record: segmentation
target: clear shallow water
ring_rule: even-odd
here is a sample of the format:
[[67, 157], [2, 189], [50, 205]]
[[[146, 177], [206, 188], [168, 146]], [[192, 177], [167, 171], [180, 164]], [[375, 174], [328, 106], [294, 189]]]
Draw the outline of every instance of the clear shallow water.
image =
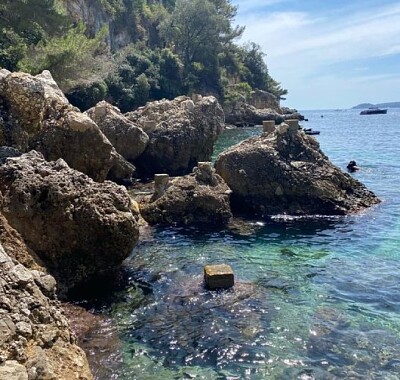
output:
[[[400, 374], [400, 164], [398, 160], [400, 149], [400, 110], [390, 108], [387, 115], [361, 116], [357, 110], [333, 111], [302, 111], [309, 122], [303, 125], [322, 131], [317, 138], [323, 150], [335, 164], [343, 169], [353, 158], [362, 169], [354, 175], [382, 199], [383, 203], [357, 216], [325, 220], [248, 221], [219, 232], [193, 229], [163, 228], [147, 228], [142, 231], [141, 241], [126, 264], [131, 276], [127, 289], [115, 296], [115, 302], [107, 313], [115, 320], [122, 342], [123, 359], [113, 374], [114, 379], [180, 379], [184, 378], [229, 379], [399, 379]], [[237, 284], [234, 290], [215, 293], [207, 292], [201, 287], [203, 264], [226, 262], [234, 268]], [[260, 128], [227, 130], [215, 146], [218, 151], [234, 142], [260, 133]]]

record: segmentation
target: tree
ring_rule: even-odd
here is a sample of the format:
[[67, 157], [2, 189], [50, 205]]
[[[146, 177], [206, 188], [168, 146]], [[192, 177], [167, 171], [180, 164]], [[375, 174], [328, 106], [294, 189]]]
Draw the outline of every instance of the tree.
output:
[[49, 70], [62, 90], [66, 91], [75, 86], [78, 82], [87, 81], [92, 76], [102, 69], [102, 65], [106, 60], [99, 58], [100, 53], [104, 53], [104, 39], [107, 32], [105, 28], [98, 33], [95, 39], [88, 38], [85, 34], [85, 26], [80, 23], [76, 27], [69, 30], [63, 35], [41, 40], [37, 45], [32, 46], [26, 57], [19, 62], [18, 67], [22, 70], [33, 74], [37, 74], [44, 70]]
[[208, 90], [217, 94], [221, 94], [221, 88], [218, 55], [230, 41], [240, 35], [243, 29], [232, 28], [231, 22], [236, 12], [236, 8], [230, 5], [229, 1], [223, 0], [177, 0], [174, 10], [169, 17], [160, 27], [161, 34], [173, 51], [177, 53], [183, 62], [185, 82], [187, 86], [186, 90], [189, 92], [193, 90]]

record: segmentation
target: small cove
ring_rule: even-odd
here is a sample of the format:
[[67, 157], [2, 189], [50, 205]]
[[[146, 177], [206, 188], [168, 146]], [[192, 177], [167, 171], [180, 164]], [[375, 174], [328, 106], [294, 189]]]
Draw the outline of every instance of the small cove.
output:
[[[400, 254], [398, 250], [400, 238], [400, 165], [398, 161], [400, 117], [400, 110], [390, 108], [387, 115], [360, 116], [358, 110], [328, 111], [302, 111], [309, 120], [304, 126], [322, 131], [317, 138], [323, 152], [342, 170], [350, 160], [355, 159], [361, 170], [354, 175], [380, 197], [383, 203], [358, 215], [340, 218], [299, 220], [288, 217], [275, 220], [237, 221], [236, 226], [221, 231], [175, 228], [143, 227], [139, 244], [125, 263], [128, 280], [125, 288], [115, 294], [106, 307], [99, 307], [94, 311], [115, 324], [120, 340], [118, 363], [114, 363], [116, 355], [101, 357], [101, 365], [112, 367], [112, 379], [179, 379], [183, 378], [224, 379], [328, 379], [343, 378], [366, 379], [397, 379], [400, 375]], [[228, 262], [234, 269], [238, 284], [234, 290], [212, 293], [201, 288], [203, 264]], [[215, 155], [231, 144], [261, 133], [261, 127], [226, 130], [215, 146]], [[109, 375], [99, 373], [97, 379], [110, 379]]]

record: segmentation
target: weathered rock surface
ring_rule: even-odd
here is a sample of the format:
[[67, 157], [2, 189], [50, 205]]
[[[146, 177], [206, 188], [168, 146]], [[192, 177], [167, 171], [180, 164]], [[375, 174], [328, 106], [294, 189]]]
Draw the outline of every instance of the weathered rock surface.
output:
[[226, 123], [241, 127], [248, 126], [262, 125], [262, 122], [268, 120], [274, 120], [278, 124], [288, 119], [295, 119], [304, 120], [303, 116], [297, 112], [286, 114], [288, 113], [282, 114], [281, 109], [265, 108], [258, 108], [241, 100], [238, 101], [224, 104], [224, 108]]
[[127, 161], [133, 161], [144, 152], [149, 140], [149, 138], [145, 132], [139, 127], [122, 115], [119, 109], [104, 101], [100, 102], [94, 107], [85, 112], [98, 126], [113, 145], [119, 154], [121, 154]]
[[[88, 175], [99, 182], [105, 180], [110, 170], [117, 165], [121, 166], [123, 159], [115, 150], [110, 142], [100, 130], [94, 121], [71, 105], [56, 84], [47, 70], [35, 77], [25, 73], [11, 73], [6, 70], [0, 70], [0, 100], [1, 106], [0, 113], [1, 119], [0, 145], [10, 146], [24, 152], [34, 149], [40, 151], [47, 160], [56, 160], [62, 157], [71, 167]], [[135, 169], [131, 164], [125, 163], [126, 171], [123, 178], [130, 178]]]
[[40, 153], [33, 151], [16, 158], [9, 158], [0, 168], [0, 190], [2, 194], [2, 211], [12, 227], [18, 231], [26, 243], [43, 261], [50, 272], [57, 278], [61, 290], [70, 289], [94, 277], [109, 273], [129, 255], [138, 238], [138, 229], [136, 223], [137, 214], [131, 206], [131, 201], [126, 189], [111, 182], [97, 183], [85, 175], [72, 169], [61, 159], [54, 162], [46, 162]]
[[[54, 299], [55, 289], [55, 281], [53, 277], [39, 271], [32, 271], [10, 258], [2, 246], [0, 244], [0, 379], [9, 380], [24, 380], [55, 379], [66, 380], [75, 379], [79, 380], [92, 379], [85, 353], [75, 344], [75, 338], [71, 332], [68, 321], [61, 311], [59, 302]], [[46, 296], [42, 289], [47, 289]]]
[[251, 138], [231, 148], [219, 155], [216, 162], [216, 172], [221, 175], [233, 192], [231, 197], [232, 209], [252, 214], [267, 215], [286, 213], [296, 215], [342, 215], [354, 212], [379, 202], [378, 198], [362, 184], [332, 164], [319, 148], [318, 142], [312, 137], [306, 135], [295, 126], [291, 127], [283, 123], [275, 131], [260, 137]]
[[[226, 224], [232, 216], [229, 203], [230, 190], [220, 176], [214, 173], [209, 163], [199, 163], [199, 168], [195, 168], [193, 174], [173, 179], [170, 185], [160, 197], [152, 202], [141, 204], [141, 214], [146, 221], [151, 224], [181, 224], [185, 225], [196, 224], [206, 224], [217, 225]], [[209, 170], [203, 168], [208, 166]]]
[[172, 176], [188, 174], [199, 161], [210, 161], [214, 143], [224, 128], [224, 114], [222, 108], [214, 97], [205, 97], [194, 103], [190, 98], [182, 96], [171, 100], [162, 100], [149, 103], [135, 111], [125, 114], [128, 119], [141, 127], [149, 135], [150, 141], [145, 151], [135, 162], [141, 176], [146, 177], [159, 173], [166, 173]]

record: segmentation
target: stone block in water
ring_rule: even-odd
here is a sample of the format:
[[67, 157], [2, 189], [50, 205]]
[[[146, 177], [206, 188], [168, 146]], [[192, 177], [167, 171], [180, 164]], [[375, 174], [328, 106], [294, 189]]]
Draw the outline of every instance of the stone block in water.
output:
[[234, 286], [234, 274], [232, 269], [229, 265], [225, 264], [220, 264], [216, 265], [204, 265], [204, 279], [206, 287], [211, 290], [220, 289], [225, 289], [230, 288]]

